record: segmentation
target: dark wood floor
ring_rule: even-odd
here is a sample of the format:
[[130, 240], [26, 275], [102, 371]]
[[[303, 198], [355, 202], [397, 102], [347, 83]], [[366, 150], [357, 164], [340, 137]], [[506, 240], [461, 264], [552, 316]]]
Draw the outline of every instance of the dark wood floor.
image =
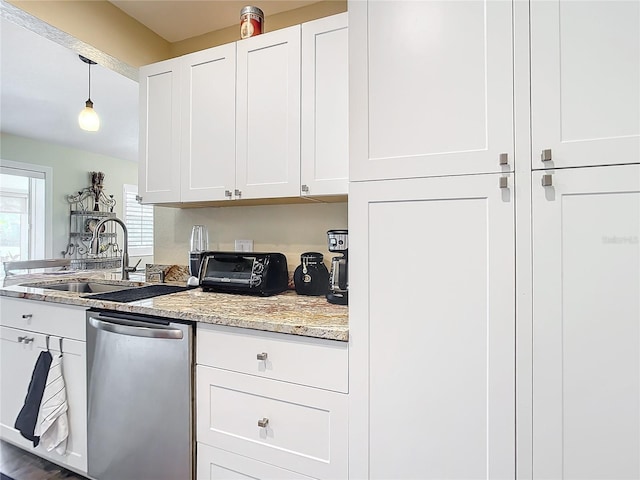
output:
[[86, 478], [62, 468], [62, 467], [46, 461], [39, 457], [31, 454], [4, 441], [0, 441], [0, 471], [15, 480], [87, 480]]

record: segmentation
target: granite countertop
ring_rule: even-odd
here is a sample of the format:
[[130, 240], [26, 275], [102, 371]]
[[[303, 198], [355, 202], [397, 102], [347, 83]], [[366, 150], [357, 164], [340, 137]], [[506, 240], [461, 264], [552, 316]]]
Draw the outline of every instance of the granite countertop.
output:
[[[74, 281], [99, 281], [117, 284], [122, 282], [113, 278], [114, 274], [91, 272], [76, 272], [67, 274], [60, 274], [54, 277], [30, 276], [22, 279], [21, 283], [3, 287], [0, 291], [0, 296], [5, 296], [112, 310], [116, 311], [152, 315], [162, 317], [290, 334], [342, 341], [348, 341], [348, 307], [329, 304], [324, 297], [301, 296], [290, 290], [282, 294], [266, 297], [220, 293], [204, 292], [198, 288], [127, 303], [97, 300], [86, 297], [86, 294], [39, 288], [46, 284]], [[149, 283], [130, 281], [130, 285], [148, 285]], [[168, 282], [166, 283], [184, 285], [184, 282]], [[18, 281], [12, 278], [12, 283]]]

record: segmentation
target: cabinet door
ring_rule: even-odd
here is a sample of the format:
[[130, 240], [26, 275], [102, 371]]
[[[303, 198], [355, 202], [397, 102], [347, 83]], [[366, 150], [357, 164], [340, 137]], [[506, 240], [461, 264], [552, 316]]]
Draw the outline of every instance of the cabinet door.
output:
[[553, 173], [551, 186], [543, 187], [539, 183], [544, 172], [534, 172], [532, 190], [533, 204], [533, 474], [536, 479], [617, 479], [640, 478], [640, 165], [561, 170]]
[[197, 201], [222, 200], [226, 198], [225, 192], [233, 192], [235, 185], [235, 102], [236, 43], [232, 43], [185, 56], [181, 60], [181, 80], [182, 144], [181, 167], [181, 198], [182, 202]]
[[344, 195], [348, 193], [349, 147], [349, 111], [348, 92], [349, 88], [348, 33], [348, 13], [344, 13], [302, 24], [302, 121], [301, 194], [310, 196], [321, 195]]
[[139, 154], [139, 190], [143, 203], [180, 202], [180, 131], [179, 84], [180, 71], [178, 60], [168, 60], [140, 68], [139, 76], [140, 90], [140, 131]]
[[300, 192], [300, 28], [298, 25], [243, 40], [237, 43], [237, 159], [236, 172], [237, 198], [259, 198], [298, 197]]
[[501, 154], [507, 154], [507, 162], [513, 161], [513, 62], [512, 1], [460, 1], [392, 1], [349, 2], [350, 98], [351, 180], [367, 180], [510, 171], [513, 165], [500, 165]]
[[[640, 161], [640, 3], [636, 1], [607, 0], [594, 1], [552, 0], [554, 1], [531, 1], [531, 92], [533, 169], [544, 168], [633, 163]], [[543, 161], [542, 151], [550, 149], [550, 160]]]
[[350, 369], [350, 451], [350, 478], [390, 479], [442, 479], [513, 478], [515, 465], [515, 427], [514, 208], [511, 188], [499, 188], [500, 174], [376, 182], [356, 182], [350, 184]]
[[[46, 349], [46, 335], [2, 326], [0, 330], [0, 388], [0, 424], [2, 437], [32, 453], [38, 455], [58, 464], [83, 472], [87, 472], [86, 394], [85, 342], [63, 339], [62, 344], [63, 356], [62, 365], [68, 404], [69, 435], [66, 454], [60, 455], [54, 451], [48, 452], [41, 446], [34, 448], [32, 443], [21, 436], [14, 426], [18, 414], [24, 403], [34, 366], [40, 353]], [[50, 336], [49, 341], [51, 355], [59, 355], [59, 337]]]

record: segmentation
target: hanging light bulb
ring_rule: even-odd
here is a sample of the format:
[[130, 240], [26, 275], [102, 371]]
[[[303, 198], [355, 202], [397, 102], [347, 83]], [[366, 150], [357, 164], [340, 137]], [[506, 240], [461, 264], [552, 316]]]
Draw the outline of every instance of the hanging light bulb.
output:
[[90, 72], [91, 70], [91, 66], [97, 63], [81, 55], [79, 55], [81, 60], [89, 65], [89, 92], [88, 99], [85, 104], [85, 108], [80, 113], [78, 117], [79, 126], [84, 130], [94, 132], [99, 130], [100, 124], [100, 120], [97, 114], [93, 108], [93, 103], [90, 98], [91, 78]]

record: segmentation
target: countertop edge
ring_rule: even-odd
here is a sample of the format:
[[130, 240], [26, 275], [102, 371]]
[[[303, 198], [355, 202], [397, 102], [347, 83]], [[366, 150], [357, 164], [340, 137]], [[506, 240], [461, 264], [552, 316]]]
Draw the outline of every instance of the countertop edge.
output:
[[[280, 322], [272, 320], [258, 320], [238, 317], [233, 318], [222, 315], [209, 313], [203, 314], [187, 309], [165, 309], [153, 305], [152, 299], [142, 300], [126, 303], [96, 300], [72, 294], [21, 285], [16, 285], [8, 287], [0, 288], [0, 297], [18, 298], [86, 308], [95, 308], [130, 313], [149, 315], [207, 324], [227, 326], [323, 339], [344, 342], [349, 341], [348, 320], [345, 325], [318, 325], [306, 324], [304, 319], [294, 322]], [[167, 300], [181, 293], [162, 295]]]

